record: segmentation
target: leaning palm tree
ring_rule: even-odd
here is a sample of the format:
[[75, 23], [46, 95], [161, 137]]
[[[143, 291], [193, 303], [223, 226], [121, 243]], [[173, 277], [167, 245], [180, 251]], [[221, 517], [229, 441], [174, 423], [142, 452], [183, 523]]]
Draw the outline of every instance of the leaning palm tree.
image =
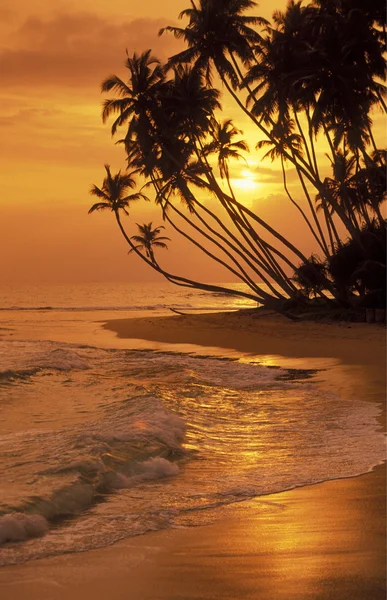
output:
[[222, 179], [225, 178], [229, 184], [229, 174], [228, 161], [231, 159], [239, 160], [240, 158], [244, 158], [240, 151], [248, 152], [249, 149], [247, 143], [243, 140], [234, 141], [234, 138], [243, 132], [234, 126], [231, 119], [227, 119], [222, 122], [215, 121], [213, 125], [212, 137], [212, 141], [207, 145], [206, 150], [210, 152], [216, 152], [218, 155], [218, 166], [220, 175]]
[[183, 39], [188, 45], [187, 49], [170, 58], [169, 65], [184, 64], [189, 63], [196, 69], [204, 73], [209, 83], [211, 82], [211, 68], [215, 67], [222, 79], [227, 78], [235, 90], [240, 82], [240, 73], [237, 59], [246, 65], [254, 58], [253, 47], [261, 41], [261, 35], [250, 26], [267, 24], [266, 20], [257, 16], [247, 16], [243, 14], [246, 10], [256, 7], [256, 3], [252, 0], [199, 0], [195, 3], [191, 0], [191, 8], [185, 10], [180, 13], [179, 18], [188, 17], [189, 23], [185, 29], [173, 26], [168, 26], [160, 30], [159, 36], [166, 31], [170, 32], [178, 39]]
[[129, 78], [127, 83], [115, 75], [111, 75], [104, 80], [100, 88], [103, 93], [114, 91], [119, 97], [112, 99], [106, 99], [103, 104], [102, 118], [105, 123], [111, 115], [118, 113], [118, 117], [112, 124], [112, 135], [116, 132], [118, 128], [125, 124], [134, 117], [141, 122], [149, 120], [149, 112], [155, 109], [157, 95], [165, 84], [165, 70], [158, 59], [151, 55], [151, 50], [147, 50], [140, 55], [134, 53], [132, 57], [127, 58], [125, 65], [129, 72]]
[[123, 211], [125, 215], [129, 214], [128, 210], [130, 203], [140, 199], [149, 200], [142, 192], [135, 192], [131, 194], [127, 193], [129, 189], [133, 189], [136, 185], [133, 172], [121, 174], [120, 170], [114, 175], [111, 174], [110, 165], [105, 165], [106, 175], [100, 188], [94, 184], [90, 190], [90, 194], [97, 197], [99, 201], [92, 205], [88, 212], [90, 214], [96, 211], [109, 210], [114, 213], [118, 225], [125, 239], [131, 245], [120, 219], [120, 211]]
[[[178, 65], [173, 68], [173, 78], [168, 83], [168, 92], [164, 94], [161, 100], [161, 105], [164, 115], [178, 122], [180, 128], [176, 128], [176, 132], [180, 137], [203, 138], [209, 130], [210, 123], [216, 109], [222, 109], [219, 100], [220, 92], [206, 84], [201, 73], [190, 66], [184, 65]], [[170, 122], [168, 126], [170, 129]]]
[[168, 239], [157, 235], [162, 227], [158, 227], [152, 232], [150, 223], [147, 228], [156, 236], [151, 243], [142, 236], [140, 244], [144, 247], [148, 243], [148, 249], [149, 254], [145, 255], [140, 252], [126, 232], [120, 220], [120, 209], [127, 215], [130, 202], [141, 198], [148, 200], [146, 196], [140, 192], [128, 195], [125, 195], [128, 188], [133, 188], [135, 184], [133, 176], [135, 172], [122, 175], [120, 171], [113, 177], [111, 174], [109, 165], [105, 165], [107, 175], [103, 181], [102, 187], [92, 186], [90, 193], [101, 200], [96, 203], [88, 210], [89, 215], [95, 211], [105, 210], [109, 210], [114, 213], [119, 228], [124, 238], [132, 250], [138, 255], [150, 266], [172, 283], [185, 287], [189, 287], [206, 290], [212, 292], [219, 292], [250, 299], [257, 300], [256, 296], [247, 292], [232, 289], [221, 286], [203, 283], [175, 275], [169, 273], [160, 267], [149, 250], [151, 250], [153, 245], [165, 248], [163, 240]]
[[159, 226], [152, 229], [152, 221], [149, 224], [137, 225], [140, 235], [131, 236], [131, 240], [137, 244], [137, 245], [130, 249], [129, 253], [136, 250], [140, 250], [144, 249], [147, 257], [156, 265], [156, 261], [154, 255], [153, 248], [156, 247], [167, 249], [167, 245], [164, 241], [171, 241], [168, 237], [159, 235], [164, 226]]

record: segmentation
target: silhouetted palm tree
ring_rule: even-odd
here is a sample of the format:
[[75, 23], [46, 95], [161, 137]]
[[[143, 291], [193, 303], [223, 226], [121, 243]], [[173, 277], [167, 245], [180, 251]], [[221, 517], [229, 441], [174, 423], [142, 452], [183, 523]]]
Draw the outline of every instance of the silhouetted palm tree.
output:
[[240, 78], [236, 61], [240, 60], [243, 64], [248, 64], [254, 57], [253, 46], [261, 41], [261, 36], [256, 30], [252, 29], [251, 25], [263, 25], [268, 22], [261, 17], [242, 15], [246, 10], [254, 8], [258, 4], [251, 0], [199, 0], [195, 2], [191, 0], [191, 8], [185, 10], [180, 13], [179, 18], [188, 17], [189, 22], [186, 28], [171, 26], [166, 27], [160, 30], [160, 35], [166, 31], [172, 32], [176, 38], [184, 40], [189, 47], [169, 59], [169, 65], [189, 63], [206, 75], [207, 82], [211, 83], [211, 70], [214, 65], [222, 79], [227, 78], [235, 89], [239, 85]]
[[100, 199], [100, 201], [92, 205], [88, 212], [90, 214], [96, 211], [109, 210], [113, 212], [117, 215], [121, 210], [127, 215], [129, 214], [127, 210], [131, 202], [141, 199], [149, 200], [146, 196], [140, 192], [136, 192], [132, 194], [127, 194], [127, 191], [134, 188], [136, 184], [132, 173], [127, 173], [121, 174], [121, 171], [112, 176], [109, 165], [105, 165], [106, 172], [107, 174], [103, 181], [102, 187], [100, 188], [94, 184], [90, 190], [90, 194]]
[[134, 53], [132, 57], [127, 58], [125, 65], [129, 72], [129, 81], [126, 83], [116, 75], [111, 75], [104, 80], [101, 86], [102, 93], [113, 91], [118, 94], [118, 98], [105, 100], [103, 104], [102, 118], [104, 122], [113, 114], [119, 113], [118, 118], [114, 122], [112, 126], [112, 134], [116, 132], [117, 128], [125, 124], [134, 117], [139, 119], [149, 117], [149, 112], [155, 109], [157, 100], [158, 93], [165, 83], [165, 69], [160, 63], [158, 59], [151, 55], [151, 50], [147, 50], [140, 55]]
[[200, 72], [196, 69], [186, 65], [176, 65], [173, 69], [173, 79], [169, 81], [168, 92], [162, 97], [162, 106], [163, 114], [168, 116], [171, 122], [175, 122], [175, 127], [179, 126], [177, 130], [181, 136], [189, 136], [202, 137], [206, 135], [208, 131], [216, 109], [222, 109], [219, 100], [220, 95], [219, 91], [206, 85]]
[[[169, 224], [206, 254], [240, 278], [258, 297], [260, 292], [255, 279], [275, 281], [292, 296], [294, 286], [281, 262], [295, 268], [284, 255], [262, 238], [259, 226], [303, 261], [300, 273], [314, 277], [314, 292], [322, 293], [321, 286], [329, 286], [332, 280], [323, 281], [324, 268], [314, 260], [307, 259], [297, 248], [246, 206], [237, 201], [230, 184], [229, 159], [238, 159], [247, 146], [242, 140], [235, 141], [240, 132], [229, 119], [218, 124], [214, 114], [220, 109], [219, 92], [210, 85], [213, 68], [217, 71], [225, 87], [243, 111], [266, 137], [258, 146], [270, 146], [267, 157], [280, 159], [286, 192], [303, 216], [326, 257], [342, 247], [335, 224], [340, 219], [352, 237], [365, 263], [369, 259], [362, 233], [364, 225], [384, 224], [380, 209], [386, 191], [382, 157], [371, 158], [369, 147], [377, 148], [371, 129], [371, 109], [382, 103], [384, 71], [383, 10], [381, 0], [369, 0], [366, 7], [361, 0], [312, 0], [304, 6], [300, 0], [290, 0], [284, 12], [275, 11], [272, 28], [264, 19], [244, 13], [256, 6], [254, 0], [190, 0], [190, 7], [179, 15], [188, 19], [186, 28], [172, 26], [162, 29], [187, 42], [187, 48], [171, 58], [165, 67], [148, 51], [128, 58], [126, 64], [129, 74], [127, 83], [113, 75], [101, 85], [104, 92], [117, 91], [117, 98], [104, 101], [103, 120], [115, 114], [112, 133], [122, 126], [128, 127], [123, 139], [130, 169], [146, 177]], [[111, 208], [131, 248], [149, 265], [180, 285], [208, 286], [164, 272], [156, 262], [152, 250], [152, 240], [165, 248], [165, 239], [151, 223], [139, 226], [139, 235], [129, 238], [124, 232], [118, 217], [120, 209], [127, 211], [125, 193], [113, 203], [106, 190], [97, 188], [100, 200], [90, 211]], [[287, 183], [286, 160], [295, 166], [310, 212], [292, 198]], [[332, 177], [321, 178], [316, 142], [324, 134], [329, 144], [329, 156], [334, 172]], [[195, 188], [212, 192], [224, 213], [212, 212], [207, 203], [197, 200]], [[212, 169], [209, 155], [216, 151], [220, 176], [228, 181], [229, 191], [220, 184]], [[312, 197], [311, 185], [315, 187], [326, 221], [319, 220]], [[180, 197], [191, 214], [180, 208], [174, 197]], [[247, 97], [247, 104], [238, 92], [238, 88]], [[265, 28], [262, 33], [253, 28], [258, 25]]]
[[369, 203], [370, 191], [367, 182], [367, 168], [356, 172], [355, 167], [357, 162], [356, 157], [352, 154], [338, 150], [335, 155], [334, 160], [330, 159], [333, 173], [333, 177], [325, 177], [323, 184], [324, 188], [323, 193], [316, 196], [316, 201], [321, 203], [322, 197], [332, 211], [338, 215], [349, 230], [356, 236], [361, 229], [361, 219], [364, 219], [370, 225], [370, 220], [367, 211], [367, 204]]
[[149, 224], [137, 225], [139, 231], [139, 235], [131, 236], [131, 240], [137, 244], [136, 246], [129, 251], [129, 253], [136, 249], [139, 250], [144, 249], [148, 258], [154, 263], [157, 264], [154, 255], [153, 248], [156, 247], [167, 249], [167, 245], [164, 241], [171, 241], [168, 237], [159, 235], [164, 226], [159, 226], [152, 229], [152, 221]]
[[102, 187], [100, 188], [94, 184], [90, 191], [91, 195], [95, 196], [101, 200], [92, 205], [88, 212], [90, 214], [96, 211], [109, 210], [114, 213], [118, 225], [123, 236], [129, 245], [133, 246], [127, 235], [120, 218], [120, 211], [124, 212], [128, 216], [128, 208], [131, 202], [141, 199], [149, 200], [142, 192], [135, 192], [131, 194], [127, 194], [128, 190], [134, 188], [136, 184], [132, 173], [127, 173], [121, 174], [121, 171], [112, 176], [109, 165], [105, 165], [106, 172], [106, 176], [103, 181]]
[[231, 158], [237, 160], [244, 158], [240, 151], [249, 152], [248, 144], [243, 140], [234, 141], [235, 137], [243, 133], [242, 131], [234, 126], [231, 119], [227, 119], [222, 122], [214, 121], [213, 124], [211, 133], [212, 141], [205, 147], [205, 151], [211, 153], [213, 152], [217, 154], [219, 171], [221, 178], [225, 178], [229, 183], [229, 173], [228, 162]]
[[147, 50], [140, 55], [135, 54], [127, 59], [125, 65], [129, 72], [129, 77], [127, 83], [115, 75], [108, 76], [101, 85], [101, 92], [115, 91], [118, 97], [105, 100], [103, 104], [102, 117], [104, 122], [111, 116], [118, 113], [118, 117], [114, 121], [111, 129], [113, 136], [119, 127], [126, 125], [128, 129], [124, 139], [120, 140], [125, 146], [128, 156], [128, 164], [131, 168], [138, 169], [147, 175], [151, 172], [154, 161], [158, 154], [159, 148], [153, 125], [154, 115], [159, 111], [159, 99], [168, 87], [165, 75], [165, 67], [161, 65], [159, 60], [151, 55], [151, 50]]

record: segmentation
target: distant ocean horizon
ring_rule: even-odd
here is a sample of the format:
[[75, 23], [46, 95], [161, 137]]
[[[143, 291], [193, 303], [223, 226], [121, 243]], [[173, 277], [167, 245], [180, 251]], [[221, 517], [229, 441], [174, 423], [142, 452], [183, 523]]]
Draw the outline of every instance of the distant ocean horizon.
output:
[[121, 539], [166, 528], [196, 526], [214, 521], [223, 506], [300, 486], [365, 473], [385, 459], [384, 437], [378, 423], [379, 407], [360, 398], [345, 400], [318, 388], [305, 369], [297, 373], [265, 366], [257, 356], [199, 347], [186, 351], [179, 346], [137, 347], [132, 339], [118, 341], [100, 325], [109, 319], [171, 315], [170, 308], [186, 311], [236, 310], [257, 305], [241, 298], [158, 284], [97, 284], [72, 285], [2, 286], [0, 294], [0, 565], [19, 563], [43, 557], [107, 546]]
[[[234, 296], [224, 293], [214, 293], [172, 285], [168, 282], [163, 283], [149, 282], [123, 282], [115, 283], [109, 282], [99, 283], [51, 284], [12, 284], [0, 285], [0, 310], [100, 310], [135, 311], [150, 310], [161, 311], [168, 308], [199, 310], [236, 310], [242, 308], [248, 308], [257, 306], [257, 302], [238, 296]], [[247, 286], [243, 284], [227, 283], [219, 283], [214, 285], [225, 286], [236, 291], [249, 291]]]

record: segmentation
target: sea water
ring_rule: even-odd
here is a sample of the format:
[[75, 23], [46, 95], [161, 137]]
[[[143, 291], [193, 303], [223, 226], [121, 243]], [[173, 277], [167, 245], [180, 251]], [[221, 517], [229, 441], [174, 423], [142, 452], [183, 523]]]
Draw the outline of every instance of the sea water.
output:
[[202, 347], [198, 353], [132, 348], [128, 339], [126, 348], [106, 345], [99, 322], [116, 315], [120, 318], [148, 314], [167, 314], [170, 306], [184, 310], [234, 309], [253, 305], [240, 299], [176, 289], [171, 286], [107, 284], [103, 286], [49, 286], [3, 290], [1, 299], [0, 360], [0, 564], [11, 564], [46, 556], [106, 546], [120, 539], [170, 527], [201, 525], [207, 513], [227, 504], [322, 481], [365, 473], [385, 458], [384, 438], [378, 423], [378, 407], [357, 397], [346, 401], [317, 387], [306, 371], [295, 373], [262, 365], [255, 357], [211, 355]]

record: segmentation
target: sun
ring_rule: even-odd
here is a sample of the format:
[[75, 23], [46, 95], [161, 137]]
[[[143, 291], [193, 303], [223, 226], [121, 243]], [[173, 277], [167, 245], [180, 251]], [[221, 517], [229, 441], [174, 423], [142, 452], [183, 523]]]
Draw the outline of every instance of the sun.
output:
[[232, 178], [231, 181], [232, 186], [243, 191], [252, 191], [258, 189], [259, 183], [256, 178], [256, 176], [250, 169], [246, 168], [241, 171], [239, 178]]

